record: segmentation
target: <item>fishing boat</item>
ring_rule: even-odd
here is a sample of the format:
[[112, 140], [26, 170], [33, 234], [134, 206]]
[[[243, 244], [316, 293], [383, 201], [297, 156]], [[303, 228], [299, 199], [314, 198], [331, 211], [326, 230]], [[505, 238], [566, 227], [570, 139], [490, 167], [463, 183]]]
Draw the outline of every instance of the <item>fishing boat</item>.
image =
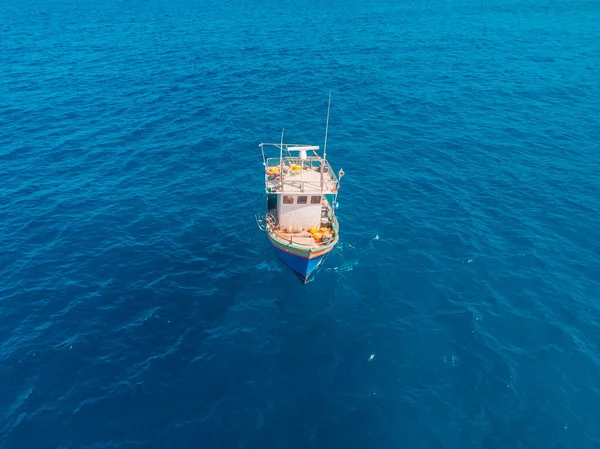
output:
[[[340, 169], [337, 177], [327, 159], [327, 139], [330, 103], [329, 101], [324, 147], [321, 153], [319, 146], [302, 144], [284, 144], [282, 131], [280, 143], [259, 143], [263, 157], [265, 192], [265, 213], [261, 218], [257, 217], [257, 222], [260, 229], [266, 231], [270, 243], [273, 247], [277, 256], [305, 282], [320, 265], [339, 241], [339, 225], [335, 213], [340, 182], [344, 172]], [[279, 151], [278, 157], [267, 157], [265, 151]]]

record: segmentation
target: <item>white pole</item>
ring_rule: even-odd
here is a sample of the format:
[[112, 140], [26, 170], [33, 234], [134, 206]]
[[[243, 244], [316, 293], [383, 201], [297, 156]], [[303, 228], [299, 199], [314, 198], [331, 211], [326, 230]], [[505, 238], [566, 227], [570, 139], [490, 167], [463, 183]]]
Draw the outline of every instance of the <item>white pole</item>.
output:
[[301, 191], [304, 192], [304, 184], [303, 177], [304, 165], [304, 161], [301, 157], [300, 161], [301, 163]]
[[282, 129], [281, 139], [280, 148], [280, 182], [281, 190], [283, 193], [283, 185], [284, 187], [283, 178], [283, 143], [284, 129]]
[[328, 108], [326, 124], [326, 129], [324, 145], [324, 149], [323, 162], [321, 166], [321, 174], [320, 178], [321, 186], [321, 192], [323, 192], [323, 173], [325, 168], [326, 160], [326, 150], [327, 142], [328, 130], [328, 126], [330, 111], [331, 95], [331, 91], [330, 89], [329, 96]]
[[330, 111], [331, 95], [331, 91], [330, 89], [329, 96], [328, 109], [326, 125], [326, 131], [324, 145], [324, 158], [326, 161], [326, 150], [327, 142], [328, 130], [328, 126]]

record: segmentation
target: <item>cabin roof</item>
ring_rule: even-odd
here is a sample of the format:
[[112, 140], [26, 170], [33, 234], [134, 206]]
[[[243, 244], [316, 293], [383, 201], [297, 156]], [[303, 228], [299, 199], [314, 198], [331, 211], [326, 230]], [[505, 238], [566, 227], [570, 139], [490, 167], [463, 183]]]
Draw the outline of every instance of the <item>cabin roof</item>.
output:
[[[265, 173], [265, 185], [272, 193], [291, 194], [335, 194], [338, 181], [330, 166], [327, 162], [324, 163], [323, 184], [321, 187], [321, 166], [315, 167], [306, 161], [302, 170], [298, 169], [302, 164], [295, 164], [285, 161], [283, 179], [283, 187], [279, 173], [280, 166], [272, 163], [267, 166]], [[295, 165], [296, 169], [291, 169], [289, 165]], [[270, 174], [269, 169], [278, 171]]]

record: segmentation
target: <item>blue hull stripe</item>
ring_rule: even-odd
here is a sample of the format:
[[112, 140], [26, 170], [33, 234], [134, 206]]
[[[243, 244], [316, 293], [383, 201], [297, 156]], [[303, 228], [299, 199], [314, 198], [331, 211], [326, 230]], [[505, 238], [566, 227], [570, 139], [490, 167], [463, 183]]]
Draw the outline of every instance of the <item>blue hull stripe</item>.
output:
[[327, 254], [310, 259], [299, 257], [289, 253], [287, 253], [274, 246], [274, 249], [278, 257], [287, 265], [293, 270], [299, 274], [304, 280], [317, 268], [319, 264], [324, 258]]

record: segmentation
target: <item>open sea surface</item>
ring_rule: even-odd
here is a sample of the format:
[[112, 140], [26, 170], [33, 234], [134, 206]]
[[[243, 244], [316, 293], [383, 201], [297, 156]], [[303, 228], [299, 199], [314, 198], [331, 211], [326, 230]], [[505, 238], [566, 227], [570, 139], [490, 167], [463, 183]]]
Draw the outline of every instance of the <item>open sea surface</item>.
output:
[[[587, 0], [346, 1], [6, 0], [0, 2], [0, 447], [8, 449], [162, 449], [181, 448], [284, 449], [600, 449], [600, 2]], [[335, 170], [344, 169], [337, 211], [342, 240], [306, 286], [277, 259], [254, 219], [264, 206], [260, 142], [278, 142], [283, 127], [287, 142], [323, 145], [329, 89], [333, 92], [327, 154]]]

